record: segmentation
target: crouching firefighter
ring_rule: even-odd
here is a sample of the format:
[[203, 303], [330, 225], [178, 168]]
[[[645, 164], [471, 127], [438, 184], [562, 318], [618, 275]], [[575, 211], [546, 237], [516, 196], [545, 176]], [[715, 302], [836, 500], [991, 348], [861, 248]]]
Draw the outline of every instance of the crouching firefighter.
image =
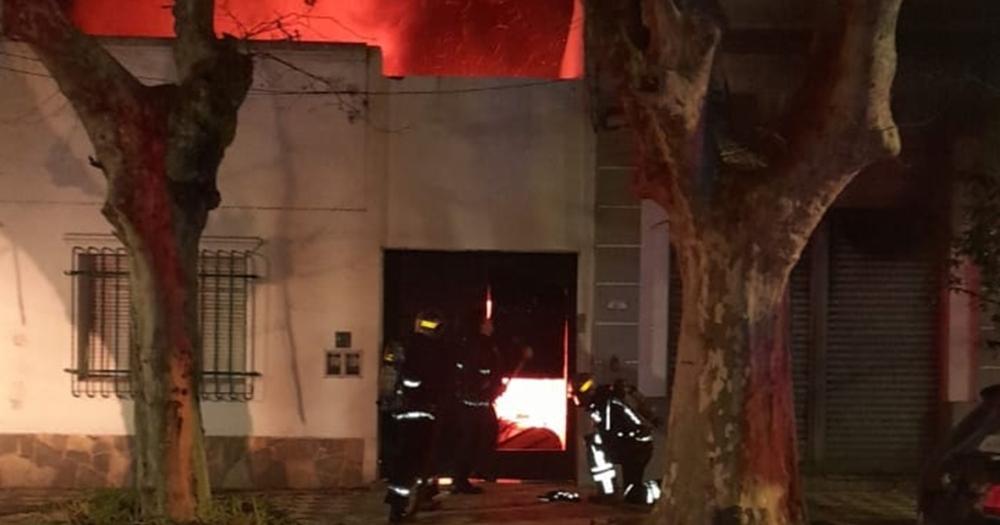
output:
[[573, 389], [573, 402], [587, 412], [592, 421], [595, 431], [585, 436], [587, 451], [588, 465], [599, 492], [598, 501], [609, 501], [616, 498], [616, 464], [621, 466], [623, 495], [625, 502], [650, 505], [656, 502], [661, 494], [659, 483], [653, 480], [643, 481], [643, 474], [652, 454], [653, 446], [653, 429], [658, 423], [636, 390], [620, 381], [612, 385], [596, 385], [593, 377], [584, 373], [576, 379]]
[[391, 365], [395, 371], [395, 388], [388, 410], [391, 423], [391, 440], [386, 451], [389, 458], [388, 487], [385, 501], [390, 507], [389, 522], [397, 522], [415, 514], [418, 507], [432, 506], [437, 487], [432, 477], [436, 423], [438, 416], [438, 401], [444, 384], [440, 376], [440, 362], [444, 357], [447, 349], [442, 336], [443, 326], [442, 316], [429, 310], [416, 316], [413, 332], [403, 341], [402, 349], [391, 354], [392, 362], [383, 365]]

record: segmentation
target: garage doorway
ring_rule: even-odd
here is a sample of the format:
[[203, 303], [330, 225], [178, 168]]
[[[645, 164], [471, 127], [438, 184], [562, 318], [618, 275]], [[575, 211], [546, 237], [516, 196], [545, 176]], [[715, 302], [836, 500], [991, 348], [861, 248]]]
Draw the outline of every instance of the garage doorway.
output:
[[[383, 342], [398, 341], [411, 331], [415, 315], [425, 308], [436, 308], [444, 315], [446, 323], [454, 327], [464, 320], [470, 310], [489, 301], [502, 354], [512, 373], [505, 392], [496, 402], [500, 431], [497, 447], [496, 474], [498, 478], [564, 480], [575, 476], [573, 413], [566, 396], [567, 382], [575, 372], [577, 255], [561, 253], [520, 253], [485, 251], [465, 252], [405, 250], [386, 250], [384, 254], [384, 297]], [[522, 362], [520, 350], [526, 345], [533, 349], [533, 358]], [[447, 475], [448, 465], [440, 465], [440, 474]]]

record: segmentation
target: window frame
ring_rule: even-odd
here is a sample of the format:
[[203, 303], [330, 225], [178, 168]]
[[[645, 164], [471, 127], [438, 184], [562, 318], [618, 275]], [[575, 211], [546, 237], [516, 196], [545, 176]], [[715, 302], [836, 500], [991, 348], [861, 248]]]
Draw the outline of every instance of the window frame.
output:
[[[132, 397], [129, 338], [134, 334], [127, 250], [111, 236], [71, 235], [66, 238], [72, 246], [70, 268], [66, 273], [71, 279], [71, 366], [64, 370], [71, 375], [71, 393], [76, 397], [128, 399]], [[261, 373], [257, 370], [255, 342], [256, 321], [255, 284], [261, 277], [255, 269], [259, 264], [261, 240], [252, 238], [204, 238], [199, 253], [199, 285], [198, 304], [199, 328], [202, 339], [200, 382], [200, 399], [210, 401], [249, 401], [253, 399]], [[225, 339], [228, 363], [220, 368], [220, 338]], [[206, 317], [214, 317], [214, 340], [208, 337], [210, 332]], [[213, 296], [211, 316], [206, 309]], [[109, 345], [104, 337], [110, 336], [115, 342]], [[121, 358], [126, 361], [125, 367], [116, 364]], [[220, 337], [219, 326], [226, 332]], [[84, 301], [84, 293], [92, 299]], [[111, 301], [106, 306], [100, 301]]]

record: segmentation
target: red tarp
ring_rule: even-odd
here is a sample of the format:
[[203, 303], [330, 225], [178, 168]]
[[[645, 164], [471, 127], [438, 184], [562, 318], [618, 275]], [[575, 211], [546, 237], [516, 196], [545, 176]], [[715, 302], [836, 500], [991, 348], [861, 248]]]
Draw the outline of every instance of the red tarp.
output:
[[[553, 78], [576, 78], [582, 74], [582, 0], [217, 0], [216, 26], [220, 32], [261, 40], [295, 39], [304, 42], [347, 42], [364, 43], [382, 48], [384, 74], [392, 76], [425, 75], [460, 76], [515, 76]], [[168, 37], [173, 35], [173, 21], [170, 11], [172, 0], [72, 0], [72, 15], [78, 26], [88, 33], [106, 36], [143, 37]]]

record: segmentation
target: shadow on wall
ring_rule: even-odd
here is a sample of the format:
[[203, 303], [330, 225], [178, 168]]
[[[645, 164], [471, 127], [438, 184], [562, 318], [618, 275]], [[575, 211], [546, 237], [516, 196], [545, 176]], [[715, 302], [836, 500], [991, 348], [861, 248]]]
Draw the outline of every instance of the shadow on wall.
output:
[[[8, 258], [12, 274], [0, 275], [0, 280], [11, 285], [5, 310], [11, 317], [1, 320], [12, 343], [0, 369], [0, 385], [6, 386], [8, 421], [39, 421], [69, 411], [90, 411], [110, 415], [119, 410], [125, 430], [133, 428], [132, 404], [110, 391], [89, 398], [80, 392], [81, 401], [72, 401], [71, 379], [66, 370], [76, 354], [89, 350], [80, 347], [76, 331], [61, 328], [73, 326], [76, 308], [72, 276], [66, 275], [72, 267], [71, 246], [61, 237], [78, 228], [100, 225], [104, 234], [112, 229], [100, 215], [105, 185], [102, 174], [81, 160], [80, 147], [74, 147], [74, 139], [86, 136], [68, 101], [50, 79], [7, 71], [0, 74], [4, 95], [0, 100], [0, 166], [4, 194], [0, 201], [0, 233], [9, 246], [0, 252], [0, 259]], [[131, 478], [131, 463], [128, 458], [129, 440], [123, 436], [100, 436], [0, 433], [0, 487], [23, 486], [87, 487], [119, 484]], [[0, 47], [14, 56], [29, 56], [25, 47], [4, 42]], [[55, 233], [50, 225], [65, 225]], [[42, 159], [34, 166], [29, 159]]]
[[[274, 302], [269, 300], [261, 318], [268, 324], [263, 333], [275, 332], [282, 335], [273, 341], [273, 347], [262, 349], [270, 354], [268, 361], [276, 365], [268, 370], [268, 376], [286, 376], [292, 398], [279, 400], [303, 427], [309, 424], [307, 406], [322, 406], [322, 400], [305, 399], [309, 390], [304, 388], [302, 372], [313, 369], [303, 359], [303, 340], [309, 336], [301, 331], [314, 328], [305, 326], [308, 316], [296, 318], [295, 312], [308, 313], [310, 305], [298, 303], [298, 299], [313, 295], [303, 291], [311, 279], [333, 273], [338, 269], [321, 258], [309, 258], [307, 252], [330, 237], [337, 226], [317, 222], [312, 214], [309, 221], [299, 220], [301, 213], [333, 214], [331, 221], [336, 220], [338, 212], [317, 210], [303, 212], [296, 209], [301, 190], [293, 156], [297, 149], [288, 126], [297, 124], [281, 117], [288, 109], [287, 105], [301, 103], [299, 99], [289, 101], [274, 97], [268, 101], [274, 119], [271, 126], [277, 154], [271, 175], [280, 182], [281, 204], [277, 209], [255, 213], [239, 208], [228, 208], [217, 214], [212, 226], [213, 231], [259, 234], [252, 229], [253, 219], [274, 221], [267, 229], [274, 232], [266, 242], [265, 281], [274, 291]], [[280, 438], [235, 435], [215, 438], [209, 445], [210, 468], [214, 484], [227, 488], [245, 489], [292, 488], [315, 488], [359, 484], [363, 479], [361, 459], [364, 455], [364, 439]], [[303, 260], [311, 263], [308, 269], [303, 267]], [[288, 359], [274, 359], [286, 355]]]
[[[75, 488], [129, 485], [133, 478], [132, 439], [126, 435], [97, 435], [83, 428], [116, 428], [110, 419], [117, 410], [129, 435], [134, 430], [134, 416], [127, 383], [107, 339], [129, 336], [127, 278], [81, 263], [66, 238], [67, 234], [91, 234], [110, 259], [124, 261], [113, 253], [119, 244], [107, 234], [112, 228], [100, 213], [106, 186], [101, 173], [83, 160], [93, 149], [70, 105], [38, 65], [30, 62], [42, 77], [3, 72], [4, 97], [0, 98], [0, 133], [5, 139], [0, 151], [6, 198], [0, 199], [0, 232], [9, 244], [0, 257], [9, 257], [13, 275], [1, 275], [0, 279], [13, 285], [7, 309], [12, 318], [2, 319], [14, 344], [0, 373], [0, 384], [7, 383], [9, 412], [32, 412], [26, 421], [44, 420], [43, 411], [53, 414], [43, 433], [0, 433], [0, 487], [25, 486]], [[255, 448], [273, 457], [275, 444], [233, 446], [232, 438], [210, 438], [207, 444], [213, 480], [220, 484], [230, 474], [214, 472], [232, 457], [249, 457]], [[251, 428], [246, 403], [226, 403], [227, 432], [247, 435]], [[18, 56], [31, 56], [28, 48], [5, 43], [0, 46]], [[71, 384], [65, 371], [72, 361], [77, 370]], [[71, 423], [81, 412], [89, 416], [84, 425]], [[67, 411], [73, 414], [67, 421], [51, 421]], [[203, 413], [213, 411], [213, 402], [203, 402]], [[121, 356], [127, 355], [127, 340], [120, 342]], [[63, 335], [70, 339], [67, 346], [58, 341]], [[88, 363], [89, 377], [79, 373]], [[32, 158], [45, 159], [36, 165], [29, 164]], [[14, 423], [30, 430], [32, 423]], [[82, 273], [68, 275], [74, 267]], [[58, 310], [48, 307], [58, 301]], [[127, 262], [119, 267], [127, 272]]]

